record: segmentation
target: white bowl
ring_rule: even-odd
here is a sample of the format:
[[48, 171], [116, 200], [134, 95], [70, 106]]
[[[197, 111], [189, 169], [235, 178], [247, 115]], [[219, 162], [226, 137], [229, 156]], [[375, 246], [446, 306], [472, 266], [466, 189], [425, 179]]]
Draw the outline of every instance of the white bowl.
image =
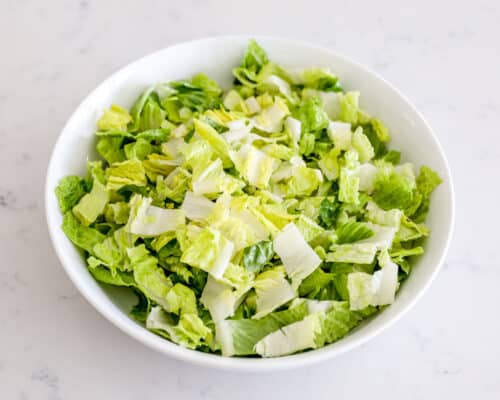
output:
[[122, 290], [100, 285], [90, 275], [80, 254], [59, 228], [63, 220], [53, 191], [59, 180], [69, 174], [85, 174], [86, 159], [96, 159], [94, 135], [96, 119], [113, 102], [129, 108], [141, 91], [153, 83], [189, 77], [198, 72], [205, 72], [225, 87], [230, 86], [232, 79], [231, 68], [238, 65], [249, 37], [215, 37], [188, 42], [164, 49], [134, 62], [115, 73], [100, 85], [80, 104], [67, 123], [57, 141], [49, 164], [46, 181], [46, 215], [51, 239], [61, 262], [69, 276], [85, 298], [103, 315], [120, 329], [153, 349], [179, 359], [201, 365], [225, 369], [255, 371], [302, 366], [337, 356], [366, 342], [396, 321], [419, 299], [434, 278], [445, 256], [452, 232], [454, 215], [454, 203], [451, 177], [445, 156], [435, 134], [416, 109], [404, 96], [383, 79], [359, 64], [323, 48], [306, 43], [277, 38], [257, 37], [257, 41], [263, 46], [272, 60], [282, 65], [299, 67], [316, 66], [329, 66], [336, 72], [345, 88], [360, 90], [362, 107], [387, 124], [392, 134], [391, 147], [402, 151], [405, 159], [418, 165], [425, 164], [436, 170], [445, 181], [433, 195], [427, 223], [432, 233], [425, 247], [426, 253], [418, 259], [411, 275], [401, 288], [394, 303], [375, 317], [367, 321], [341, 340], [317, 350], [275, 359], [227, 358], [185, 349], [150, 332], [129, 317], [130, 297]]

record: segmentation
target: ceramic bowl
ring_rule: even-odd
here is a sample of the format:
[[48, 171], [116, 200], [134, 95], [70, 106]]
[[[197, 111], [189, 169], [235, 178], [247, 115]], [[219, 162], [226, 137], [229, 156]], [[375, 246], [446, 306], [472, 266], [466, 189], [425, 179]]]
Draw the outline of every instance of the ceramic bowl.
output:
[[434, 132], [414, 106], [397, 90], [383, 79], [365, 67], [334, 52], [311, 44], [286, 39], [262, 37], [256, 38], [274, 62], [292, 67], [329, 66], [338, 75], [345, 89], [361, 91], [361, 106], [388, 126], [392, 135], [391, 147], [402, 151], [405, 160], [430, 166], [440, 174], [444, 182], [433, 195], [427, 223], [432, 233], [425, 247], [425, 254], [419, 257], [409, 278], [402, 286], [394, 303], [373, 318], [366, 321], [341, 340], [316, 350], [274, 359], [242, 358], [228, 358], [185, 349], [150, 332], [128, 316], [132, 298], [127, 291], [98, 284], [88, 272], [84, 259], [60, 229], [62, 218], [54, 192], [59, 180], [69, 174], [85, 174], [86, 159], [95, 159], [95, 124], [103, 109], [114, 103], [129, 107], [141, 92], [152, 83], [186, 78], [203, 71], [225, 87], [231, 86], [233, 66], [238, 65], [248, 42], [249, 37], [215, 37], [188, 42], [166, 48], [138, 60], [119, 70], [97, 87], [76, 109], [62, 131], [53, 150], [46, 178], [46, 212], [49, 231], [54, 247], [65, 270], [84, 297], [105, 317], [124, 332], [146, 345], [169, 356], [199, 365], [235, 370], [258, 371], [303, 366], [335, 357], [366, 342], [394, 323], [415, 304], [435, 277], [446, 254], [453, 226], [454, 204], [451, 178], [446, 158]]

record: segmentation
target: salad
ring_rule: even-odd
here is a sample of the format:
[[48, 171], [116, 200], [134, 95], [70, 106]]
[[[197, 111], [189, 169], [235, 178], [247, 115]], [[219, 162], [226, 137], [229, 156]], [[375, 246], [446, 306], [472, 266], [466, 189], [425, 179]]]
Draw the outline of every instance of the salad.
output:
[[393, 302], [400, 285], [412, 272], [412, 258], [424, 252], [423, 244], [430, 231], [424, 224], [432, 192], [442, 181], [431, 168], [423, 166], [417, 171], [411, 163], [401, 161], [401, 152], [388, 148], [389, 132], [382, 122], [359, 107], [359, 92], [344, 90], [336, 75], [328, 68], [285, 69], [271, 62], [264, 50], [252, 39], [244, 53], [241, 64], [233, 70], [234, 85], [226, 91], [202, 72], [189, 79], [155, 84], [142, 93], [130, 110], [112, 104], [97, 121], [96, 148], [102, 159], [88, 162], [86, 177], [68, 176], [62, 179], [55, 191], [63, 217], [62, 231], [82, 252], [92, 276], [101, 283], [127, 287], [137, 295], [137, 303], [129, 314], [156, 334], [187, 348], [229, 356], [275, 357], [315, 349], [339, 340], [362, 321]]

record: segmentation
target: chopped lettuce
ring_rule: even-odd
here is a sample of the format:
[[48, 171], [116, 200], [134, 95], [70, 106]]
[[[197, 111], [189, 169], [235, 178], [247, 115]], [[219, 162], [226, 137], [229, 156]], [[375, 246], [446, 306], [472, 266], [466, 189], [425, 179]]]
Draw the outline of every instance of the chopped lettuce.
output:
[[142, 186], [146, 186], [147, 183], [146, 172], [142, 163], [138, 160], [128, 160], [121, 162], [112, 164], [106, 171], [107, 189], [112, 190], [117, 190], [127, 185]]
[[232, 320], [230, 319], [222, 321], [216, 324], [216, 336], [221, 346], [223, 356], [242, 355], [250, 355], [255, 354], [255, 345], [263, 338], [272, 332], [276, 331], [282, 327], [303, 319], [308, 314], [307, 305], [304, 303], [294, 307], [290, 307], [289, 309], [272, 313], [260, 319], [240, 319]]
[[61, 212], [64, 213], [73, 208], [78, 202], [87, 192], [87, 186], [85, 180], [77, 176], [71, 175], [64, 178], [59, 181], [59, 185], [56, 187], [55, 192]]
[[370, 264], [373, 260], [377, 251], [377, 246], [371, 243], [354, 243], [352, 244], [346, 244], [336, 245], [332, 248], [332, 252], [327, 255], [327, 261], [336, 262], [350, 263], [363, 264]]
[[273, 246], [273, 242], [269, 241], [263, 241], [253, 245], [245, 248], [243, 253], [242, 262], [243, 267], [247, 270], [251, 272], [260, 272], [265, 265], [269, 262], [274, 254]]
[[127, 253], [130, 260], [131, 266], [135, 280], [138, 286], [145, 294], [147, 296], [167, 310], [169, 306], [167, 300], [167, 296], [170, 290], [173, 286], [171, 279], [165, 276], [163, 269], [159, 267], [157, 258], [151, 255], [143, 244], [139, 246], [127, 249]]
[[93, 255], [93, 249], [95, 245], [102, 242], [107, 237], [96, 229], [81, 224], [71, 211], [69, 211], [64, 214], [62, 229], [66, 235], [75, 245]]
[[317, 336], [321, 333], [321, 314], [312, 314], [307, 316], [302, 320], [283, 327], [280, 329], [266, 336], [258, 342], [255, 346], [256, 353], [264, 357], [276, 357], [294, 353], [298, 351], [315, 348], [319, 345]]
[[256, 277], [254, 284], [255, 291], [257, 296], [256, 301], [256, 313], [252, 318], [261, 318], [270, 313], [282, 305], [296, 297], [296, 291], [285, 278], [285, 270], [281, 267], [276, 267], [274, 268], [263, 272]]
[[85, 194], [76, 205], [72, 209], [74, 214], [79, 220], [83, 224], [87, 226], [94, 222], [98, 216], [102, 214], [109, 200], [109, 193], [105, 186], [97, 178], [93, 183], [90, 193]]
[[185, 195], [181, 208], [184, 212], [186, 217], [192, 220], [204, 220], [209, 216], [213, 209], [215, 205], [212, 201], [201, 195], [197, 195], [192, 192], [188, 191]]
[[305, 277], [311, 274], [320, 264], [321, 260], [319, 257], [309, 245], [302, 235], [300, 231], [295, 224], [291, 223], [284, 228], [282, 232], [275, 237], [274, 242], [274, 249], [279, 256], [285, 267], [286, 271], [292, 282], [293, 287], [297, 288]]
[[126, 110], [121, 107], [117, 105], [112, 105], [109, 109], [104, 111], [103, 115], [101, 117], [97, 122], [97, 126], [99, 130], [104, 131], [116, 130], [119, 131], [126, 131], [128, 124], [132, 121], [132, 117], [130, 115]]
[[143, 197], [139, 195], [134, 195], [130, 201], [130, 213], [126, 228], [129, 233], [147, 237], [157, 236], [163, 233], [176, 230], [185, 223], [184, 211], [177, 209], [166, 209], [151, 205], [152, 199]]
[[351, 310], [360, 310], [365, 308], [370, 305], [375, 306], [379, 306], [391, 304], [394, 300], [396, 291], [398, 287], [398, 267], [395, 263], [391, 261], [386, 251], [379, 256], [379, 262], [381, 269], [377, 271], [372, 275], [362, 272], [355, 272], [348, 274], [348, 281], [347, 285], [349, 293], [349, 301]]
[[182, 255], [181, 261], [192, 266], [203, 270], [207, 272], [217, 279], [221, 279], [229, 264], [233, 252], [234, 244], [223, 236], [219, 231], [211, 228], [204, 228], [199, 231], [189, 242]]
[[442, 181], [437, 173], [425, 165], [419, 171], [396, 150], [390, 148], [389, 127], [362, 108], [361, 94], [356, 91], [345, 92], [336, 73], [325, 67], [284, 68], [272, 62], [263, 48], [253, 39], [243, 53], [241, 63], [233, 66], [233, 86], [223, 88], [205, 73], [152, 85], [141, 93], [129, 111], [113, 104], [96, 121], [96, 153], [102, 160], [87, 162], [87, 177], [69, 176], [60, 180], [55, 192], [63, 217], [62, 230], [86, 260], [89, 272], [99, 283], [124, 287], [139, 298], [129, 314], [153, 333], [186, 348], [229, 356], [276, 357], [315, 349], [341, 339], [368, 317], [395, 301], [400, 282], [410, 277], [414, 258], [424, 253], [430, 231], [424, 223], [430, 208], [432, 194]]

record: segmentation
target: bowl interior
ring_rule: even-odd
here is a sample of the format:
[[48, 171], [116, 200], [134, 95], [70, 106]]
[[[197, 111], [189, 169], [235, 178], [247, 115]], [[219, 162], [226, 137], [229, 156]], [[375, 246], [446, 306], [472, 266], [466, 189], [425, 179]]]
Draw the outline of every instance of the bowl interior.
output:
[[232, 80], [231, 69], [238, 65], [249, 38], [245, 37], [221, 37], [190, 42], [165, 49], [137, 61], [118, 71], [91, 93], [76, 110], [63, 130], [54, 149], [47, 175], [46, 190], [46, 207], [49, 230], [57, 253], [69, 276], [82, 293], [99, 311], [120, 328], [153, 348], [182, 359], [212, 366], [249, 369], [283, 367], [307, 363], [341, 353], [367, 340], [402, 315], [419, 297], [435, 275], [446, 251], [453, 223], [453, 202], [451, 180], [446, 161], [439, 144], [428, 125], [403, 96], [382, 79], [360, 65], [327, 50], [304, 43], [272, 38], [257, 38], [272, 60], [282, 65], [295, 67], [328, 66], [336, 73], [347, 90], [360, 90], [362, 107], [389, 126], [392, 138], [391, 147], [402, 151], [404, 161], [410, 161], [419, 166], [425, 163], [437, 171], [445, 181], [434, 193], [427, 222], [432, 234], [426, 245], [426, 253], [418, 259], [411, 276], [401, 289], [394, 304], [338, 342], [314, 351], [278, 359], [228, 359], [184, 349], [152, 334], [128, 317], [128, 312], [135, 299], [130, 291], [98, 285], [87, 271], [84, 260], [60, 229], [62, 218], [53, 192], [59, 180], [69, 174], [85, 174], [86, 159], [95, 159], [95, 124], [103, 109], [114, 103], [129, 108], [142, 90], [154, 83], [189, 77], [198, 72], [205, 72], [225, 87], [229, 87]]

